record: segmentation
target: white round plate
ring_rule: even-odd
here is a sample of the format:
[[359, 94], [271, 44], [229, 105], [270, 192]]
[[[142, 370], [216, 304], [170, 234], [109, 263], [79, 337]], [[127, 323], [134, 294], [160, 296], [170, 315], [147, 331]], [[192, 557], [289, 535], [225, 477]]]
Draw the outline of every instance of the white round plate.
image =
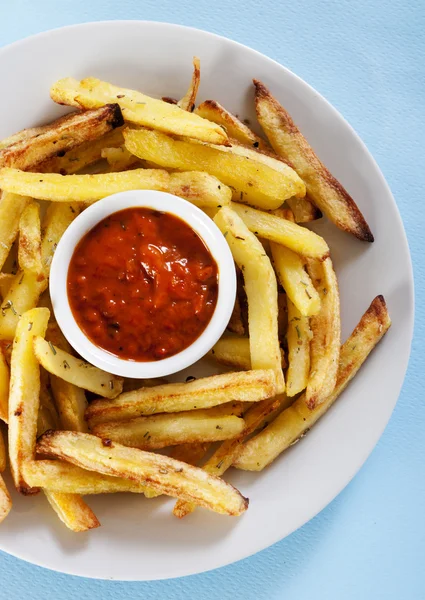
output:
[[[0, 137], [55, 118], [64, 111], [49, 99], [49, 87], [57, 78], [95, 76], [157, 96], [182, 97], [191, 77], [193, 54], [201, 58], [202, 78], [199, 100], [213, 98], [243, 118], [254, 119], [252, 77], [261, 79], [287, 108], [323, 161], [353, 196], [370, 225], [376, 240], [373, 244], [362, 243], [324, 222], [316, 227], [330, 243], [340, 283], [344, 340], [377, 293], [385, 296], [394, 325], [341, 398], [308, 435], [261, 474], [230, 471], [228, 479], [250, 498], [250, 509], [240, 518], [224, 517], [201, 510], [181, 521], [171, 516], [172, 499], [147, 500], [137, 495], [118, 495], [88, 498], [103, 526], [86, 534], [72, 534], [61, 524], [41, 494], [34, 498], [14, 497], [14, 509], [0, 528], [0, 548], [27, 561], [66, 573], [90, 577], [123, 580], [143, 580], [162, 579], [198, 573], [237, 561], [265, 548], [287, 536], [318, 513], [348, 484], [375, 446], [397, 401], [407, 366], [413, 326], [413, 281], [409, 252], [403, 226], [391, 192], [373, 158], [351, 127], [323, 97], [287, 69], [253, 50], [226, 39], [186, 27], [158, 23], [129, 21], [92, 23], [55, 30], [19, 42], [0, 50], [0, 79], [4, 93], [0, 95], [0, 114], [8, 116], [0, 122]], [[207, 374], [205, 366], [184, 373]]]

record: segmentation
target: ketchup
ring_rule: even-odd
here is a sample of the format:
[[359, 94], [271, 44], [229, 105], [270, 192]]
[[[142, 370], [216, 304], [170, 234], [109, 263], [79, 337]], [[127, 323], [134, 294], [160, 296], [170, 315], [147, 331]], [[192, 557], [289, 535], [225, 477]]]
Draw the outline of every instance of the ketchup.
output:
[[137, 207], [116, 212], [100, 222], [84, 236], [75, 249], [69, 266], [67, 284], [69, 303], [75, 319], [84, 333], [94, 344], [123, 359], [138, 361], [156, 361], [176, 354], [191, 345], [204, 331], [214, 312], [218, 295], [218, 266], [204, 242], [190, 226], [176, 216], [147, 208]]

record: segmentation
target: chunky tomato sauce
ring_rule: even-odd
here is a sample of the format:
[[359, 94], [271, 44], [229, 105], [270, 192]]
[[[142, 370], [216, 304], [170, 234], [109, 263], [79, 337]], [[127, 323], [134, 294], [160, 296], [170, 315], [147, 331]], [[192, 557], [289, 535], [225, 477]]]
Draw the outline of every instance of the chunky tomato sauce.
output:
[[162, 213], [146, 208], [131, 208], [114, 213], [95, 226], [78, 244], [71, 259], [68, 274], [68, 297], [73, 314], [80, 327], [92, 342], [120, 358], [137, 361], [155, 361], [174, 355], [191, 345], [207, 326], [215, 309], [218, 293], [218, 270], [216, 262], [200, 237], [182, 220], [168, 213]]

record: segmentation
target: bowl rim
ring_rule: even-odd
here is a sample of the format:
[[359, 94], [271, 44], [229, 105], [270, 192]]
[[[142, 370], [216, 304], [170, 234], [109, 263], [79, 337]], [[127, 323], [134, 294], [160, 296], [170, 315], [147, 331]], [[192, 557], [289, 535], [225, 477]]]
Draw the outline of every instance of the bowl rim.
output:
[[[226, 328], [232, 312], [236, 295], [236, 272], [232, 255], [224, 236], [212, 220], [200, 209], [188, 201], [167, 192], [152, 190], [130, 190], [108, 196], [92, 204], [75, 218], [65, 232], [58, 244], [51, 265], [49, 286], [53, 310], [59, 326], [72, 347], [89, 363], [112, 374], [128, 378], [143, 379], [162, 377], [176, 373], [192, 365], [204, 356], [216, 343]], [[82, 238], [98, 223], [109, 216], [121, 210], [138, 207], [149, 208], [174, 215], [182, 220], [200, 236], [218, 265], [218, 295], [215, 309], [209, 322], [197, 339], [183, 350], [172, 356], [156, 361], [134, 361], [120, 358], [93, 343], [81, 329], [72, 313], [67, 292], [67, 285], [69, 265], [76, 247]]]

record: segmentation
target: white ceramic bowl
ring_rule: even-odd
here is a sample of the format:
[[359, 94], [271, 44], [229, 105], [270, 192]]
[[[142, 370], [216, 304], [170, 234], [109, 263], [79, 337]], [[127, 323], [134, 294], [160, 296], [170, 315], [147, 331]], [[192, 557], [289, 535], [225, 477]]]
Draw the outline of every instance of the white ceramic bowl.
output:
[[[395, 201], [373, 157], [347, 122], [320, 94], [283, 66], [253, 50], [225, 38], [190, 28], [162, 23], [123, 21], [85, 24], [47, 32], [0, 50], [0, 79], [7, 94], [0, 95], [0, 113], [8, 116], [0, 122], [0, 137], [5, 137], [20, 129], [51, 120], [65, 111], [50, 101], [48, 88], [57, 78], [95, 76], [123, 85], [137, 87], [149, 95], [183, 97], [190, 80], [193, 55], [200, 56], [202, 75], [198, 102], [212, 98], [255, 125], [252, 78], [260, 78], [286, 107], [326, 165], [354, 197], [376, 236], [374, 244], [361, 243], [323, 220], [314, 227], [328, 240], [339, 280], [344, 340], [376, 294], [385, 295], [393, 326], [330, 411], [322, 417], [305, 438], [282, 455], [261, 474], [229, 470], [224, 477], [250, 498], [249, 510], [240, 518], [223, 517], [200, 509], [181, 521], [172, 516], [173, 501], [163, 497], [148, 501], [136, 494], [89, 497], [88, 501], [103, 525], [99, 529], [80, 535], [69, 533], [51, 510], [42, 494], [28, 499], [13, 493], [14, 508], [1, 526], [0, 548], [36, 564], [80, 576], [127, 580], [161, 579], [193, 574], [234, 562], [277, 542], [316, 515], [349, 483], [374, 448], [393, 410], [406, 372], [413, 327], [413, 281], [408, 245]], [[184, 381], [187, 375], [202, 376], [221, 371], [221, 367], [202, 360], [171, 379]], [[330, 528], [334, 525], [332, 510], [327, 516]], [[345, 494], [345, 503], [354, 499]]]
[[[232, 313], [236, 292], [236, 276], [233, 258], [228, 245], [215, 223], [198, 208], [185, 200], [165, 192], [149, 190], [133, 190], [112, 195], [100, 200], [85, 210], [72, 222], [59, 242], [51, 265], [50, 284], [50, 293], [55, 316], [64, 335], [81, 356], [94, 365], [108, 372], [126, 377], [139, 379], [166, 376], [185, 369], [199, 360], [208, 352], [221, 336], [225, 329]], [[172, 214], [186, 222], [203, 240], [218, 265], [218, 295], [216, 307], [209, 323], [196, 341], [179, 353], [159, 361], [139, 362], [122, 359], [95, 345], [85, 334], [77, 324], [69, 304], [67, 289], [68, 268], [76, 246], [83, 237], [100, 221], [118, 211], [135, 207], [144, 207]]]

